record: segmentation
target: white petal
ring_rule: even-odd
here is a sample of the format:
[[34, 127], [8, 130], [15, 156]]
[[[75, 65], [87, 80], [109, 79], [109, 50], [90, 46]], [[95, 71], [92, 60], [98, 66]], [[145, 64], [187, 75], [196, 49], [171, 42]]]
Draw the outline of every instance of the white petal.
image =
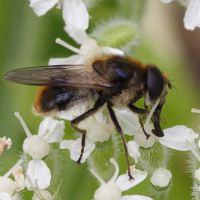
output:
[[24, 140], [23, 147], [24, 152], [32, 156], [32, 158], [37, 159], [41, 159], [45, 156], [48, 155], [49, 151], [50, 151], [50, 147], [48, 143], [40, 136], [36, 135], [34, 135], [29, 137], [28, 137]]
[[84, 57], [80, 55], [75, 55], [65, 58], [50, 58], [48, 64], [51, 65], [59, 65], [70, 64], [68, 65], [73, 64], [84, 64]]
[[194, 176], [199, 182], [200, 180], [200, 168], [196, 170], [194, 174]]
[[161, 2], [165, 3], [169, 3], [174, 0], [161, 0]]
[[103, 142], [108, 140], [109, 139], [112, 132], [111, 131], [109, 125], [104, 122], [101, 122], [97, 123], [93, 124], [93, 125], [90, 130], [87, 134], [87, 138], [94, 143], [95, 142]]
[[171, 172], [164, 167], [163, 168], [159, 168], [154, 171], [152, 176], [150, 180], [151, 183], [156, 186], [162, 187], [166, 187], [169, 183], [172, 177], [172, 176]]
[[144, 128], [147, 133], [148, 134], [152, 135], [147, 139], [149, 140], [147, 140], [145, 135], [141, 127], [140, 126], [138, 130], [137, 131], [137, 132], [134, 137], [134, 141], [138, 143], [137, 144], [141, 147], [148, 148], [153, 146], [157, 138], [158, 137], [154, 136], [155, 135], [151, 132], [153, 128], [154, 130], [153, 124], [149, 123], [145, 123]]
[[120, 197], [119, 200], [154, 200], [152, 198], [140, 195], [125, 195], [127, 196]]
[[85, 40], [83, 39], [87, 38], [87, 35], [85, 30], [80, 30], [78, 29], [76, 30], [72, 28], [67, 27], [69, 26], [64, 26], [64, 30], [68, 33], [68, 35], [72, 38], [79, 44], [80, 44]]
[[11, 196], [7, 193], [5, 192], [0, 192], [0, 200], [12, 200]]
[[56, 120], [51, 117], [45, 117], [42, 122], [41, 122], [39, 126], [38, 135], [41, 136], [44, 134], [47, 129], [49, 130], [45, 137], [44, 138], [46, 142], [50, 143], [55, 142], [60, 143], [62, 140], [63, 135], [64, 137], [64, 127], [65, 129], [64, 121], [60, 121]]
[[12, 195], [16, 187], [15, 183], [12, 179], [5, 177], [1, 177], [0, 175], [0, 192], [4, 192], [10, 194], [8, 195]]
[[[60, 148], [62, 149], [66, 148], [70, 150], [70, 155], [71, 159], [77, 161], [79, 159], [81, 151], [81, 138], [76, 139], [78, 140], [63, 140], [60, 144]], [[93, 150], [95, 148], [95, 144], [92, 142], [86, 139], [86, 144], [84, 149], [84, 153], [82, 158], [81, 163], [85, 162], [85, 161], [89, 156], [89, 155]]]
[[60, 149], [70, 149], [72, 144], [73, 144], [75, 140], [63, 140], [60, 144]]
[[118, 49], [109, 47], [102, 47], [101, 50], [103, 53], [108, 54], [120, 55], [124, 55], [124, 52]]
[[137, 158], [141, 156], [140, 152], [139, 151], [139, 145], [134, 141], [130, 141], [127, 143], [128, 151], [130, 156], [135, 159], [135, 163], [137, 163]]
[[108, 140], [110, 136], [113, 132], [113, 131], [110, 126], [111, 125], [106, 124], [105, 122], [101, 120], [102, 121], [97, 121], [95, 117], [93, 116], [92, 116], [83, 121], [79, 123], [78, 127], [87, 131], [87, 138], [94, 143], [97, 142], [103, 142]]
[[177, 125], [179, 126], [175, 126], [171, 128], [169, 128], [164, 130], [164, 137], [159, 138], [158, 141], [162, 144], [168, 147], [173, 149], [178, 150], [184, 151], [191, 150], [191, 145], [195, 144], [194, 143], [194, 139], [196, 139], [198, 138], [198, 134], [195, 134], [195, 133], [192, 129], [188, 128], [187, 127], [182, 125]]
[[77, 30], [85, 30], [88, 28], [89, 20], [89, 15], [85, 6], [82, 0], [64, 0], [63, 5], [63, 18], [65, 22], [65, 23], [68, 27], [68, 28]]
[[109, 183], [107, 184], [103, 184], [95, 191], [94, 198], [96, 200], [116, 200], [120, 198], [121, 196], [121, 192], [119, 187], [114, 183]]
[[66, 111], [61, 111], [56, 114], [57, 117], [63, 119], [68, 120], [72, 120], [77, 117], [84, 113], [86, 111], [87, 105], [85, 104], [80, 104], [78, 105], [77, 105], [70, 109]]
[[131, 170], [131, 175], [133, 176], [134, 180], [129, 181], [129, 178], [127, 174], [120, 175], [116, 181], [116, 183], [120, 188], [122, 192], [127, 190], [133, 187], [143, 181], [147, 176], [148, 172], [146, 171], [142, 171], [135, 169], [132, 165]]
[[84, 53], [82, 54], [87, 54], [93, 51], [98, 49], [99, 47], [96, 41], [97, 40], [95, 40], [91, 38], [88, 37], [84, 39], [81, 45], [80, 50]]
[[[50, 186], [51, 174], [51, 173], [45, 162], [41, 160], [36, 160], [32, 159], [28, 164], [28, 166], [26, 176], [28, 175], [32, 181], [34, 185], [34, 187], [36, 187], [35, 182], [36, 179], [37, 181], [40, 189], [44, 189]], [[26, 185], [29, 190], [30, 190], [32, 186], [26, 178]]]
[[34, 12], [39, 16], [43, 15], [49, 10], [57, 3], [58, 3], [59, 0], [30, 0], [30, 4], [29, 6], [33, 8]]
[[200, 27], [200, 1], [198, 0], [190, 0], [188, 7], [185, 14], [184, 21], [184, 25], [186, 29], [190, 30], [194, 30], [196, 26], [197, 27]]
[[119, 123], [121, 126], [123, 130], [124, 135], [125, 134], [132, 135], [136, 132], [139, 127], [140, 129], [139, 118], [138, 120], [138, 115], [132, 112], [127, 109], [115, 109], [117, 117], [119, 121]]

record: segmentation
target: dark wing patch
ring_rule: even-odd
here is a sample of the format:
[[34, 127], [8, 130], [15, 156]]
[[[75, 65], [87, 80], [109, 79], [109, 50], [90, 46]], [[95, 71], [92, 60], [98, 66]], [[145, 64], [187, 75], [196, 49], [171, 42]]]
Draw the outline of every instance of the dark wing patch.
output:
[[11, 71], [5, 74], [5, 79], [11, 82], [12, 82], [29, 85], [48, 86], [60, 86], [79, 87], [96, 89], [111, 88], [116, 88], [113, 84], [109, 82], [95, 74], [91, 66], [87, 65], [56, 65], [54, 66], [31, 67], [26, 68], [22, 68]]

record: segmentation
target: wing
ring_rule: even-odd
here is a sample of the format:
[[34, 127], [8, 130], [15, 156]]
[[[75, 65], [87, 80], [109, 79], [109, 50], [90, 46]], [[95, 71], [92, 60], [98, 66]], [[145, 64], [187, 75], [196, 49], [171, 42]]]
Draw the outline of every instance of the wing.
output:
[[17, 83], [30, 85], [47, 86], [62, 86], [79, 87], [96, 89], [111, 88], [115, 88], [114, 84], [111, 83], [99, 76], [95, 73], [91, 66], [87, 65], [57, 65], [53, 66], [31, 67], [13, 70], [5, 74], [5, 79], [9, 81]]

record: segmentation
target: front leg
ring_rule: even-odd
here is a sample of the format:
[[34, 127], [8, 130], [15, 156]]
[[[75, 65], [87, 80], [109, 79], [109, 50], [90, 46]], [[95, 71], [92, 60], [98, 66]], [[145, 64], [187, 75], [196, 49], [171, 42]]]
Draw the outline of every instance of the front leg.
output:
[[158, 105], [153, 114], [152, 120], [154, 125], [155, 130], [154, 128], [152, 131], [152, 133], [153, 133], [158, 137], [163, 137], [164, 135], [164, 134], [160, 126], [160, 117], [162, 108], [165, 102], [162, 102], [164, 103]]
[[130, 170], [130, 166], [129, 157], [127, 145], [124, 137], [123, 132], [119, 124], [115, 114], [113, 110], [109, 104], [107, 104], [107, 107], [112, 121], [118, 133], [120, 133], [120, 135], [122, 139], [123, 144], [125, 152], [125, 154], [127, 162], [128, 172], [129, 180], [130, 180], [134, 179], [131, 174]]
[[74, 125], [80, 124], [79, 123], [92, 115], [96, 112], [97, 112], [98, 109], [104, 105], [105, 101], [104, 99], [100, 98], [95, 102], [95, 103], [93, 108], [90, 109], [81, 115], [74, 119], [70, 122], [71, 127], [76, 131], [82, 134], [81, 144], [82, 148], [81, 149], [81, 153], [79, 158], [76, 163], [81, 164], [81, 161], [84, 151], [86, 136], [86, 130], [82, 129], [79, 128]]
[[127, 105], [130, 110], [135, 113], [140, 114], [144, 114], [139, 120], [139, 122], [144, 133], [146, 137], [147, 140], [150, 136], [151, 135], [147, 134], [144, 128], [143, 122], [147, 117], [149, 113], [149, 110], [141, 108], [136, 107], [135, 105], [130, 104], [128, 105]]

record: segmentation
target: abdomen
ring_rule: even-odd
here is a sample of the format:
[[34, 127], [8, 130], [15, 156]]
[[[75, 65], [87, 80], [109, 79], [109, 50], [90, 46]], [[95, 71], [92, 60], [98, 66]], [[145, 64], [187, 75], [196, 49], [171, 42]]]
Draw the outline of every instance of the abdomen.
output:
[[80, 103], [83, 103], [87, 101], [94, 100], [96, 99], [94, 90], [91, 89], [66, 87], [56, 87], [42, 86], [44, 87], [40, 87], [36, 96], [36, 98], [33, 105], [33, 110], [36, 115], [48, 116], [53, 115], [57, 112], [59, 111], [66, 110]]

